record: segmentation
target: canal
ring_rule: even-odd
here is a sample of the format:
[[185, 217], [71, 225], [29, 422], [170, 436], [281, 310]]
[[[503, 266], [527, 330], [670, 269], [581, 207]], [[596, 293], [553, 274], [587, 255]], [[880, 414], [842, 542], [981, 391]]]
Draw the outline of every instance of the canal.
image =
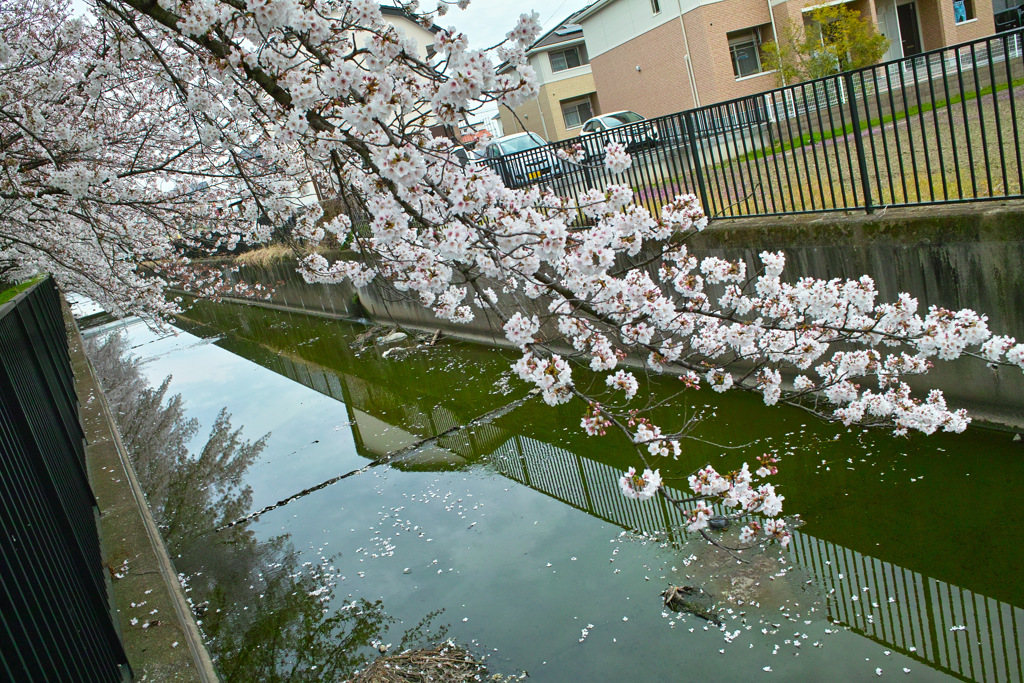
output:
[[[87, 332], [95, 339], [119, 328], [148, 385], [157, 387], [170, 375], [167, 395], [181, 394], [181, 420], [195, 420], [176, 465], [208, 464], [191, 488], [152, 463], [150, 502], [164, 519], [174, 558], [224, 680], [341, 680], [379, 652], [451, 638], [485, 659], [490, 671], [542, 681], [793, 680], [857, 681], [896, 676], [909, 680], [1022, 681], [1024, 623], [1023, 529], [1024, 449], [1005, 433], [972, 428], [964, 434], [901, 438], [817, 422], [799, 410], [764, 407], [756, 396], [697, 392], [679, 409], [704, 415], [681, 457], [660, 467], [669, 490], [683, 491], [688, 473], [710, 461], [720, 470], [771, 452], [782, 458], [777, 483], [787, 513], [803, 519], [790, 548], [746, 551], [743, 564], [683, 529], [682, 515], [658, 497], [640, 503], [620, 495], [616, 477], [632, 463], [629, 444], [617, 436], [587, 437], [580, 429], [581, 405], [546, 406], [508, 372], [514, 353], [444, 340], [429, 348], [397, 353], [376, 345], [357, 351], [351, 344], [366, 328], [341, 322], [243, 306], [198, 303], [181, 318], [177, 335], [130, 320]], [[660, 593], [670, 585], [696, 586], [712, 598], [721, 628], [698, 615], [664, 609]], [[234, 459], [202, 452], [219, 424], [216, 447]]]

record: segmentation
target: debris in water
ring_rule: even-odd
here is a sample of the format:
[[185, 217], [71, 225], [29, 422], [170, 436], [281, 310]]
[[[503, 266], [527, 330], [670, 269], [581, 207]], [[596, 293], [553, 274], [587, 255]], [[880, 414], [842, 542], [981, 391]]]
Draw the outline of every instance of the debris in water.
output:
[[[384, 655], [378, 658], [364, 670], [350, 679], [354, 683], [403, 683], [414, 680], [424, 680], [423, 673], [430, 672], [429, 680], [445, 683], [482, 680], [489, 673], [483, 663], [475, 659], [469, 651], [450, 642], [446, 642], [436, 646], [413, 650], [408, 650], [391, 655]], [[514, 677], [503, 678], [493, 680], [514, 680]]]

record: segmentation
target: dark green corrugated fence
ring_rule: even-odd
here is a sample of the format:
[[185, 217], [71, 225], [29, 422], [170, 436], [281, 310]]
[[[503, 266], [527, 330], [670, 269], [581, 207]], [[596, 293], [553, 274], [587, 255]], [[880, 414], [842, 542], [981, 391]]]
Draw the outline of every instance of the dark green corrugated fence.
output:
[[110, 612], [96, 522], [96, 503], [86, 476], [84, 438], [80, 421], [58, 291], [49, 278], [0, 307], [0, 679], [15, 681], [81, 681], [96, 682], [129, 680], [131, 673]]

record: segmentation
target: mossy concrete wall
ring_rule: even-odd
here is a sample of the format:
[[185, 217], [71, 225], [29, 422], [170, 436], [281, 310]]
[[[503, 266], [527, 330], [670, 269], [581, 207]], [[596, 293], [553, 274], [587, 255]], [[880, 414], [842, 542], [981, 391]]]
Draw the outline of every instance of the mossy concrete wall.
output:
[[[992, 331], [1024, 340], [1024, 202], [991, 202], [947, 206], [881, 210], [872, 215], [839, 213], [717, 221], [689, 242], [692, 253], [747, 261], [751, 273], [760, 263], [758, 256], [762, 251], [783, 251], [788, 258], [784, 278], [791, 281], [804, 276], [823, 278], [856, 278], [868, 273], [875, 281], [880, 301], [893, 300], [902, 291], [917, 297], [921, 313], [933, 305], [954, 309], [969, 308], [988, 316]], [[505, 343], [496, 321], [483, 315], [469, 325], [457, 325], [437, 319], [433, 314], [398, 293], [376, 283], [357, 292], [349, 285], [306, 285], [294, 270], [294, 263], [282, 262], [268, 268], [242, 268], [240, 277], [277, 286], [272, 303], [322, 314], [394, 321], [410, 327], [443, 330], [454, 335], [485, 342]], [[993, 373], [982, 361], [970, 359], [952, 364], [941, 363], [920, 385], [943, 389], [951, 402], [998, 424], [1024, 427], [1024, 373], [1008, 367]], [[542, 311], [542, 302], [527, 302]]]
[[785, 251], [787, 259], [786, 279], [810, 276], [829, 278], [869, 275], [874, 279], [881, 300], [890, 300], [903, 291], [918, 298], [922, 311], [932, 304], [948, 308], [970, 308], [987, 315], [994, 330], [1024, 336], [1024, 203], [1005, 202], [882, 211], [870, 216], [833, 214], [809, 216], [719, 221], [691, 242], [694, 252], [727, 258], [743, 258], [751, 265], [757, 264], [757, 254], [763, 251]]
[[355, 287], [348, 282], [333, 285], [308, 283], [298, 274], [295, 259], [285, 259], [263, 266], [239, 265], [235, 278], [251, 283], [259, 282], [274, 289], [271, 302], [289, 307], [297, 308], [344, 317], [355, 317], [359, 315], [360, 310]]
[[[749, 267], [759, 263], [757, 256], [762, 251], [784, 251], [787, 258], [786, 279], [791, 281], [804, 276], [824, 278], [855, 278], [867, 273], [874, 279], [881, 301], [893, 300], [902, 291], [917, 297], [922, 314], [932, 305], [950, 309], [969, 308], [987, 316], [990, 329], [997, 334], [1009, 334], [1024, 343], [1024, 202], [998, 202], [881, 211], [871, 216], [833, 214], [796, 217], [719, 221], [693, 241], [692, 250], [697, 253], [747, 261]], [[978, 417], [1017, 428], [1024, 427], [1024, 373], [1017, 369], [1004, 367], [994, 372], [979, 360], [967, 359], [952, 363], [939, 362], [927, 377], [908, 382], [916, 388], [934, 387], [944, 390], [951, 404], [966, 407]]]

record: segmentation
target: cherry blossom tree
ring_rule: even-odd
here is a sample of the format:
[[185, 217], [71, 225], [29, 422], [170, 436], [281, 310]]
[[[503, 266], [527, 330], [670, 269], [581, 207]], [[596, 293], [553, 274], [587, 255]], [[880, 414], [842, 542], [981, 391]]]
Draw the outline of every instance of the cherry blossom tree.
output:
[[[636, 445], [638, 463], [619, 480], [624, 495], [643, 500], [663, 491], [657, 463], [680, 455], [691, 421], [655, 424], [650, 414], [667, 401], [644, 400], [654, 374], [678, 375], [680, 392], [740, 389], [759, 393], [766, 404], [787, 403], [844, 424], [889, 425], [897, 432], [962, 431], [970, 421], [963, 410], [950, 409], [939, 391], [915, 399], [904, 378], [965, 354], [1024, 368], [1024, 346], [1011, 337], [993, 336], [982, 314], [933, 307], [924, 313], [910, 295], [879, 303], [872, 279], [784, 281], [784, 254], [763, 252], [757, 266], [691, 253], [687, 241], [708, 223], [693, 195], [677, 196], [655, 215], [633, 202], [633, 189], [620, 183], [588, 191], [578, 205], [541, 188], [509, 189], [488, 168], [459, 166], [453, 143], [428, 132], [488, 102], [514, 106], [538, 92], [525, 52], [540, 32], [537, 14], [523, 14], [502, 45], [472, 51], [463, 33], [439, 30], [429, 61], [367, 0], [96, 0], [90, 20], [69, 19], [66, 5], [26, 1], [2, 6], [4, 212], [0, 240], [10, 267], [53, 271], [61, 282], [127, 310], [173, 311], [159, 296], [170, 277], [209, 286], [204, 276], [187, 275], [186, 250], [267, 239], [255, 220], [260, 215], [279, 227], [290, 221], [293, 241], [313, 247], [332, 233], [351, 253], [333, 262], [314, 251], [302, 257], [299, 268], [309, 282], [386, 283], [453, 324], [488, 315], [522, 353], [514, 368], [551, 406], [577, 400], [585, 411], [580, 426], [594, 436], [619, 429]], [[723, 475], [708, 466], [690, 477], [691, 499], [670, 501], [689, 511], [690, 529], [704, 531], [716, 500], [748, 520], [741, 540], [788, 540], [780, 496], [766, 479], [776, 471], [772, 457]], [[346, 214], [325, 221], [319, 206], [302, 207], [303, 185], [312, 176], [319, 186], [352, 194], [370, 218], [369, 229], [355, 229]], [[632, 162], [622, 145], [611, 143], [603, 161], [615, 173]], [[428, 25], [444, 14], [444, 1], [432, 12], [405, 5], [408, 15]], [[496, 59], [512, 67], [497, 76]]]
[[[132, 312], [172, 313], [161, 292], [167, 283], [185, 284], [210, 294], [215, 290], [186, 267], [189, 253], [261, 238], [255, 218], [267, 202], [281, 202], [281, 182], [294, 173], [291, 159], [267, 163], [256, 154], [257, 123], [235, 115], [241, 104], [225, 98], [225, 85], [193, 55], [171, 44], [172, 36], [143, 31], [135, 23], [99, 12], [87, 17], [71, 17], [67, 0], [51, 1], [0, 2], [0, 269], [10, 277], [37, 272], [50, 272], [64, 288], [87, 294], [117, 314]], [[251, 200], [229, 208], [244, 196]]]

